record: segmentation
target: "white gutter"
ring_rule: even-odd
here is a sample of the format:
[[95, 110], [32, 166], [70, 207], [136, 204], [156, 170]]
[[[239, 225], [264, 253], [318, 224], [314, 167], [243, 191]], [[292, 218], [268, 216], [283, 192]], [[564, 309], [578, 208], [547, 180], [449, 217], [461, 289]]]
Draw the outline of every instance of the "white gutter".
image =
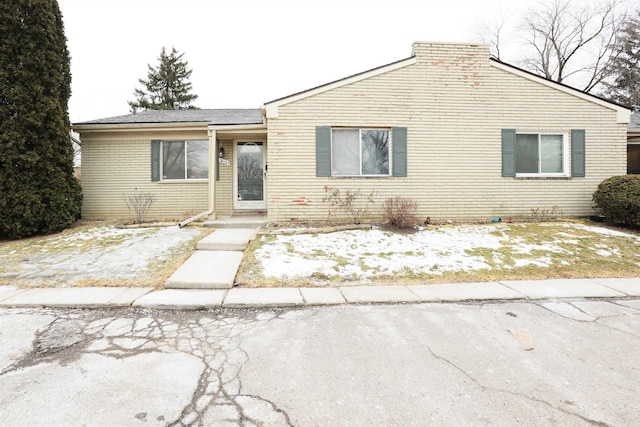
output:
[[198, 214], [183, 221], [177, 224], [181, 228], [197, 220], [210, 215], [214, 213], [215, 203], [215, 186], [218, 164], [218, 158], [216, 136], [216, 130], [214, 129], [208, 131], [209, 141], [209, 167], [208, 190], [209, 205], [208, 210]]
[[120, 131], [143, 130], [147, 131], [154, 130], [189, 130], [207, 127], [208, 122], [171, 122], [169, 123], [116, 123], [72, 124], [71, 127], [75, 132], [89, 132], [93, 131], [97, 132], [106, 131]]

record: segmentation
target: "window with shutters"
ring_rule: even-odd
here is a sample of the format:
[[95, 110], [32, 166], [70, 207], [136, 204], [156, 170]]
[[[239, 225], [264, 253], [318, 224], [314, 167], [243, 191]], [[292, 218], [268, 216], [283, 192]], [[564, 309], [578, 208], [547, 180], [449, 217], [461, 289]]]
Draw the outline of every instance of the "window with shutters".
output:
[[208, 159], [209, 145], [207, 140], [199, 140], [197, 141], [162, 141], [161, 150], [161, 159], [160, 163], [162, 180], [175, 180], [208, 179]]
[[364, 129], [342, 128], [333, 128], [331, 132], [331, 176], [389, 176], [390, 172], [389, 165], [390, 152], [389, 135], [389, 129]]
[[515, 143], [515, 175], [524, 177], [531, 176], [547, 176], [551, 177], [555, 176], [562, 177], [568, 176], [569, 171], [568, 139], [566, 134], [560, 133], [517, 133]]

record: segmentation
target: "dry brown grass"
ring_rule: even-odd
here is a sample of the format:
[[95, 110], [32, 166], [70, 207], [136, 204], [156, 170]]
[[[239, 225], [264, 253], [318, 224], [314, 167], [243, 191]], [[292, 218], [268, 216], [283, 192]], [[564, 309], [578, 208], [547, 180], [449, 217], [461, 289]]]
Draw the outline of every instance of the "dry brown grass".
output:
[[[568, 230], [560, 224], [552, 223], [511, 224], [504, 232], [513, 246], [506, 244], [499, 250], [477, 248], [467, 251], [469, 255], [483, 258], [485, 263], [492, 268], [486, 269], [454, 272], [450, 271], [439, 274], [416, 273], [406, 269], [402, 269], [393, 275], [378, 276], [364, 280], [358, 277], [344, 278], [337, 274], [329, 277], [319, 273], [315, 273], [309, 277], [277, 278], [263, 276], [261, 262], [255, 258], [254, 252], [261, 246], [269, 244], [269, 239], [254, 242], [247, 250], [237, 280], [239, 285], [249, 287], [347, 286], [364, 284], [377, 286], [446, 283], [483, 282], [505, 280], [530, 280], [564, 278], [575, 278], [640, 277], [640, 257], [638, 240], [633, 238], [596, 233], [586, 230], [572, 228]], [[513, 249], [527, 245], [544, 245], [552, 243], [560, 247], [563, 252], [554, 252], [534, 251], [530, 254], [522, 254]], [[546, 266], [530, 265], [519, 265], [525, 260], [537, 257], [546, 259]], [[325, 260], [331, 248], [318, 248], [317, 253]], [[615, 229], [630, 234], [637, 234], [633, 230]], [[336, 256], [333, 260], [338, 264], [345, 261]], [[610, 256], [603, 256], [601, 251], [606, 251]], [[574, 237], [566, 237], [567, 232]], [[306, 262], [303, 257], [299, 262]], [[495, 232], [503, 233], [502, 229]]]
[[[71, 228], [60, 233], [12, 241], [0, 241], [0, 285], [14, 285], [27, 288], [60, 287], [116, 287], [120, 286], [135, 287], [151, 287], [155, 289], [162, 289], [169, 276], [194, 252], [197, 241], [203, 238], [212, 232], [212, 228], [200, 228], [197, 238], [187, 241], [180, 245], [173, 247], [168, 255], [156, 260], [140, 271], [135, 278], [109, 277], [90, 278], [80, 277], [76, 280], [62, 282], [54, 277], [49, 280], [34, 281], [30, 280], [21, 280], [17, 277], [20, 272], [16, 267], [33, 255], [38, 255], [60, 253], [73, 253], [98, 247], [106, 248], [126, 242], [126, 236], [120, 236], [113, 238], [88, 240], [64, 239], [97, 227], [112, 226], [114, 222], [100, 221], [84, 222], [78, 223]], [[155, 228], [148, 231], [153, 232]]]

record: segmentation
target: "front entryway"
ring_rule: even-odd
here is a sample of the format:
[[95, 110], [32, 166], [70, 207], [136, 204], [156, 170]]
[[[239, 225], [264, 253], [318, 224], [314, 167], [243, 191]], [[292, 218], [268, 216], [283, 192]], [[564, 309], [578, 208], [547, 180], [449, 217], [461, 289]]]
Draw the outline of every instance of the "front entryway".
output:
[[237, 142], [234, 168], [234, 210], [262, 210], [266, 209], [266, 202], [265, 179], [266, 172], [265, 165], [265, 149], [263, 142]]

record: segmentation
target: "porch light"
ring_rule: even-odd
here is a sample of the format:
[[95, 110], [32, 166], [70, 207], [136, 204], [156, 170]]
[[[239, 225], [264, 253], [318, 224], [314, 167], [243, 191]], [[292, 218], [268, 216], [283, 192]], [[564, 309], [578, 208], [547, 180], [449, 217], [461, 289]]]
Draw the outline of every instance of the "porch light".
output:
[[224, 158], [225, 153], [224, 148], [225, 147], [220, 147], [219, 150], [219, 158]]

